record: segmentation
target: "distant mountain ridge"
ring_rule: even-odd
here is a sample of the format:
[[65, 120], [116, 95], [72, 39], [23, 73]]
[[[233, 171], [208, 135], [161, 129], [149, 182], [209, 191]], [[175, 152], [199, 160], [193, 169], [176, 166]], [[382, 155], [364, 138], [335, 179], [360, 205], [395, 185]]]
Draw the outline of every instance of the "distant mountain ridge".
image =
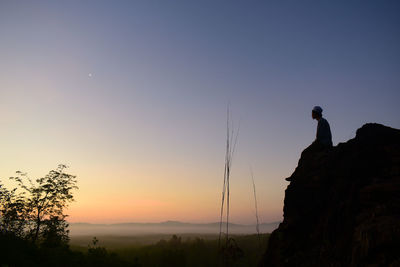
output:
[[[137, 222], [115, 223], [97, 223], [77, 222], [68, 223], [71, 225], [100, 225], [104, 226], [131, 225], [160, 225], [181, 226], [214, 226], [218, 225], [219, 227], [220, 222], [200, 223], [193, 223], [187, 222], [175, 221], [167, 220], [169, 221], [155, 222], [151, 222], [141, 223]], [[239, 226], [237, 227], [246, 226], [244, 227], [251, 226], [255, 226], [255, 224], [243, 224], [229, 223], [229, 226]], [[272, 222], [268, 223], [262, 223], [259, 225], [273, 225], [281, 223], [279, 222]], [[223, 225], [226, 225], [226, 222], [223, 222]]]
[[[219, 233], [220, 222], [204, 223], [192, 223], [176, 221], [163, 221], [165, 222], [153, 223], [138, 223], [134, 222], [105, 224], [79, 223], [70, 223], [69, 229], [71, 235], [107, 234], [126, 235], [151, 234], [168, 234], [191, 233], [214, 234]], [[247, 234], [256, 233], [256, 224], [252, 225], [229, 223], [230, 232], [236, 234]], [[280, 222], [272, 222], [270, 223], [263, 223], [259, 225], [261, 233], [268, 233], [277, 228]], [[223, 231], [227, 224], [223, 224], [224, 226]]]

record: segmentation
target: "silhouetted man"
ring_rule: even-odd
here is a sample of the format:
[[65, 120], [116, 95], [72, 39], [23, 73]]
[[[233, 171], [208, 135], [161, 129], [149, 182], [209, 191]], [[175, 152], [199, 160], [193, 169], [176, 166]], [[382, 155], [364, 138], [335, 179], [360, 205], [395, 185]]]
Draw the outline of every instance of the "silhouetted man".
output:
[[[301, 168], [304, 162], [314, 162], [315, 158], [324, 154], [325, 153], [319, 153], [329, 150], [332, 146], [332, 137], [330, 129], [330, 125], [326, 119], [322, 117], [322, 108], [319, 106], [315, 106], [312, 110], [312, 118], [318, 121], [316, 137], [315, 141], [308, 147], [302, 152], [297, 169]], [[293, 177], [296, 172], [286, 179], [288, 181], [292, 181]]]
[[317, 142], [325, 147], [332, 147], [332, 137], [330, 129], [330, 125], [326, 119], [322, 117], [322, 108], [318, 106], [315, 106], [312, 111], [312, 118], [317, 120], [318, 122], [317, 129], [316, 138], [315, 142]]

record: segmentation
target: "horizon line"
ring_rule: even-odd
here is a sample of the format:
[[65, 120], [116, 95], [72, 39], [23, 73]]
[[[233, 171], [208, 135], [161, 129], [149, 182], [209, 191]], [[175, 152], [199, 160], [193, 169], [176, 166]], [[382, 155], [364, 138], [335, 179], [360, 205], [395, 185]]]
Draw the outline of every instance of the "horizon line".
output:
[[[75, 222], [71, 222], [67, 220], [66, 221], [70, 224], [81, 224], [102, 225], [107, 225], [128, 224], [157, 224], [170, 223], [191, 224], [205, 224], [203, 225], [220, 223], [219, 221], [209, 222], [198, 223], [194, 222], [179, 221], [175, 220], [170, 220], [155, 222], [134, 222], [136, 221], [124, 222], [104, 223], [98, 222], [100, 223], [85, 222], [79, 221]], [[242, 225], [244, 226], [249, 225], [256, 225], [256, 223], [251, 224], [245, 223], [241, 223], [229, 222], [229, 224]], [[283, 221], [279, 221], [261, 222], [260, 225], [263, 224], [269, 224], [280, 223]], [[226, 221], [223, 221], [222, 224], [226, 224]]]

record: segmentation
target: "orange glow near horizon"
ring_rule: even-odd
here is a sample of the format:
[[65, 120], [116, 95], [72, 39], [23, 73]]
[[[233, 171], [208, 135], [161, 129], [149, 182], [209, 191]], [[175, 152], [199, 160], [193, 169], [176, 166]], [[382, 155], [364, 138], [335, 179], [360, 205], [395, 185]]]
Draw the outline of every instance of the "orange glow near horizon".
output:
[[[220, 204], [222, 177], [216, 174], [220, 171], [218, 166], [204, 170], [198, 170], [180, 166], [175, 164], [170, 160], [158, 165], [159, 169], [153, 168], [146, 164], [136, 165], [125, 167], [121, 164], [114, 164], [71, 167], [66, 171], [77, 176], [79, 189], [74, 192], [75, 201], [71, 203], [67, 211], [69, 222], [108, 223], [137, 222], [158, 222], [172, 220], [187, 222], [198, 222], [203, 223], [219, 221]], [[254, 204], [250, 180], [236, 180], [240, 177], [233, 176], [231, 188], [231, 222], [250, 224], [254, 222]], [[281, 220], [282, 209], [280, 204], [283, 200], [279, 191], [271, 192], [265, 197], [264, 188], [272, 188], [267, 179], [259, 190], [259, 209], [260, 217], [263, 222], [277, 221]], [[44, 176], [48, 171], [33, 171], [28, 169], [28, 175], [32, 178]]]

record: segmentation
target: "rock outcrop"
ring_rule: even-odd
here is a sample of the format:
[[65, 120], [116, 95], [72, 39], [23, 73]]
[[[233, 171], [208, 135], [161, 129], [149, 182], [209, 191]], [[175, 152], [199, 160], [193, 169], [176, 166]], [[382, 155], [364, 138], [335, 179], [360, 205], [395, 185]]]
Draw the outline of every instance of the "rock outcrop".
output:
[[356, 137], [345, 143], [341, 143], [328, 151], [314, 152], [306, 149], [302, 154], [297, 167], [290, 178], [291, 181], [285, 192], [284, 211], [284, 220], [272, 234], [269, 241], [268, 248], [260, 265], [273, 267], [278, 266], [400, 266], [400, 130], [377, 124], [367, 124], [357, 130]]

